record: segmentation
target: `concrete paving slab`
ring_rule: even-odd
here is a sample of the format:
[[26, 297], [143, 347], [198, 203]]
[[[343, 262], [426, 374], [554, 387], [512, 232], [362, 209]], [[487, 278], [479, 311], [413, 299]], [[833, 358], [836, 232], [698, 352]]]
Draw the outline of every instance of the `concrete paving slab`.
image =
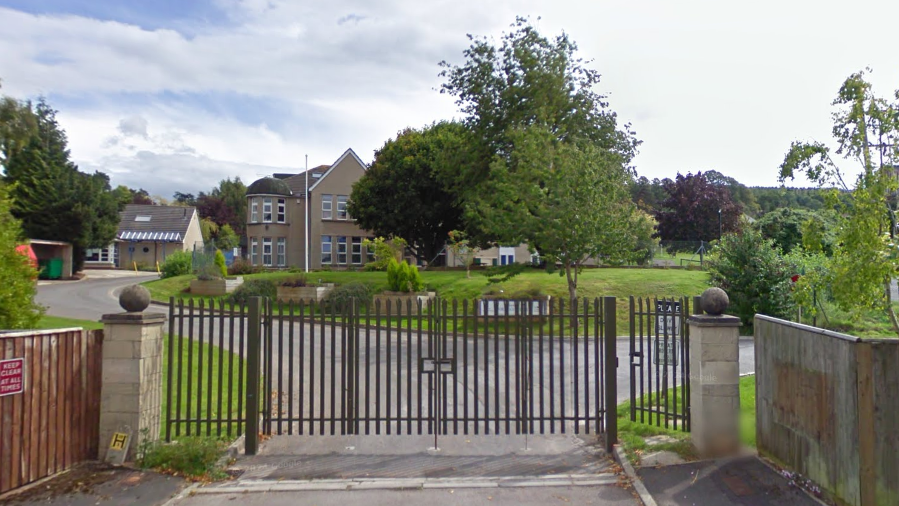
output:
[[189, 496], [178, 502], [177, 506], [217, 506], [221, 504], [239, 504], [243, 506], [293, 506], [297, 504], [324, 506], [394, 506], [398, 504], [405, 506], [433, 506], [478, 505], [485, 504], [501, 506], [541, 506], [552, 504], [615, 506], [639, 506], [640, 502], [629, 489], [611, 485], [610, 486], [556, 487], [476, 488], [461, 489], [455, 488], [404, 490], [307, 491], [300, 493], [280, 492], [258, 493], [206, 494], [199, 493]]

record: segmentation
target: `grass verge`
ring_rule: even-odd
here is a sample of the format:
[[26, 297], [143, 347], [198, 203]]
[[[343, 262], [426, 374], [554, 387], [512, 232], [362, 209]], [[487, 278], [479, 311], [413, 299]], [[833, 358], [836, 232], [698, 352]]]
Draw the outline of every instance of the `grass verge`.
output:
[[196, 481], [213, 481], [228, 478], [224, 468], [220, 463], [227, 447], [227, 442], [215, 437], [182, 437], [171, 443], [165, 443], [161, 441], [146, 442], [138, 450], [138, 466], [147, 469], [151, 469]]
[[[209, 418], [229, 418], [235, 421], [243, 410], [243, 388], [238, 379], [246, 376], [246, 363], [237, 355], [217, 346], [193, 341], [182, 341], [180, 346], [175, 338], [176, 351], [172, 376], [172, 417], [180, 412], [182, 418], [205, 420]], [[196, 422], [189, 424], [180, 422], [180, 435], [195, 435], [204, 434], [208, 436], [220, 434], [237, 437], [236, 423], [230, 426], [226, 423]], [[104, 326], [98, 322], [45, 315], [39, 322], [39, 329], [46, 329], [80, 327], [88, 329], [99, 329]], [[161, 395], [161, 410], [163, 423], [159, 435], [164, 438], [166, 431], [165, 422], [169, 404], [165, 384], [169, 376], [169, 338], [166, 334], [163, 345], [163, 391]], [[178, 427], [173, 426], [171, 434], [176, 434]], [[202, 356], [202, 370], [198, 367]], [[178, 368], [180, 364], [180, 381]]]
[[[672, 451], [687, 461], [696, 460], [698, 456], [691, 442], [689, 433], [679, 429], [660, 427], [654, 424], [630, 421], [630, 400], [618, 405], [617, 412], [619, 438], [630, 461], [636, 465], [640, 464], [641, 457], [649, 451]], [[754, 448], [756, 444], [756, 428], [755, 375], [742, 376], [739, 381], [740, 403], [740, 426], [741, 440], [743, 444]], [[646, 442], [646, 438], [661, 435], [669, 436], [673, 441], [650, 446]], [[655, 402], [655, 394], [649, 394], [642, 399], [645, 406]], [[669, 389], [668, 396], [681, 396], [681, 387]], [[683, 413], [682, 406], [678, 406], [678, 412]]]

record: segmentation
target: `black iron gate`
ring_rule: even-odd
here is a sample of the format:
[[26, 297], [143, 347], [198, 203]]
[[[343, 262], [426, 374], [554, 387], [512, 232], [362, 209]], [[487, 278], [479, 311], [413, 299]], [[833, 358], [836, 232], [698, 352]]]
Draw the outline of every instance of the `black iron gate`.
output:
[[441, 300], [415, 304], [409, 300], [333, 309], [316, 302], [289, 304], [267, 302], [264, 311], [262, 432], [266, 434], [488, 434], [603, 433], [614, 419], [615, 391], [615, 298], [585, 300], [570, 306], [563, 301], [494, 301], [477, 303]]
[[[687, 318], [690, 313], [690, 302], [689, 298], [669, 299], [630, 298], [630, 420], [686, 431], [690, 431], [690, 390], [689, 329]], [[693, 305], [698, 308], [698, 298], [694, 298]]]
[[165, 396], [166, 440], [192, 434], [246, 434], [248, 453], [253, 453], [260, 434], [335, 435], [339, 434], [494, 435], [511, 434], [606, 433], [607, 447], [616, 440], [616, 298], [610, 297], [568, 303], [564, 300], [514, 301], [432, 301], [421, 304], [408, 300], [335, 308], [315, 302], [279, 303], [254, 297], [246, 308], [201, 301], [171, 301], [166, 358], [169, 363]]

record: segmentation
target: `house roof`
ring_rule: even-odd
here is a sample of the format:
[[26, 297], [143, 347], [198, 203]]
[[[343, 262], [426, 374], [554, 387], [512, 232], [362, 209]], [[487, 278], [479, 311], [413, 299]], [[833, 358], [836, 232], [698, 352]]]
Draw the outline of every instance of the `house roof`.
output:
[[197, 210], [193, 207], [141, 205], [128, 205], [121, 213], [116, 238], [120, 240], [127, 241], [183, 242], [192, 219]]
[[[306, 172], [302, 172], [284, 180], [295, 196], [305, 198], [306, 192]], [[330, 169], [331, 165], [320, 165], [309, 170], [309, 184], [313, 185]]]
[[291, 189], [283, 180], [270, 177], [266, 177], [253, 182], [247, 189], [247, 195], [257, 195], [262, 194], [291, 196]]
[[315, 181], [309, 188], [310, 191], [314, 189], [317, 185], [329, 175], [333, 168], [340, 164], [346, 157], [351, 156], [363, 167], [363, 171], [367, 169], [366, 165], [351, 148], [348, 148], [327, 170], [324, 174]]

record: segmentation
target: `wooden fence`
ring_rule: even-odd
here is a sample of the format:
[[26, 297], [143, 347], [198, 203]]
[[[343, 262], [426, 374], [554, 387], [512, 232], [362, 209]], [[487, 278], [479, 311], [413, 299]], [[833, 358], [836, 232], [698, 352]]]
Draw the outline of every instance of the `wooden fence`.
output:
[[[87, 331], [80, 329], [58, 329], [46, 331], [31, 331], [0, 334], [0, 364], [6, 364], [0, 368], [0, 391], [0, 470], [0, 494], [62, 471], [81, 461], [96, 458], [98, 450], [103, 331]], [[15, 393], [21, 377], [21, 393]], [[22, 368], [15, 359], [23, 359]]]
[[857, 506], [899, 504], [899, 398], [896, 394], [899, 383], [899, 339], [862, 339], [756, 314], [755, 325], [757, 428], [757, 444], [759, 453], [813, 481], [836, 503]]

